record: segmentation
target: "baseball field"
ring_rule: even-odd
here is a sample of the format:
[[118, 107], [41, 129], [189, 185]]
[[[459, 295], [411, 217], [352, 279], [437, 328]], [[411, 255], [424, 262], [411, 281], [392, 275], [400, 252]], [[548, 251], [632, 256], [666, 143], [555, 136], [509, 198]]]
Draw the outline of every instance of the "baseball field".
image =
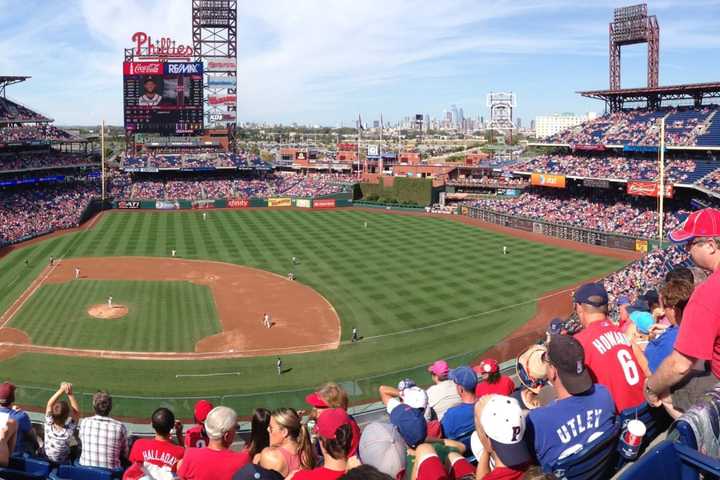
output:
[[[444, 218], [396, 215], [353, 209], [322, 211], [256, 209], [209, 211], [204, 221], [201, 212], [109, 212], [95, 219], [88, 228], [38, 241], [12, 250], [0, 260], [0, 369], [2, 377], [19, 385], [18, 403], [42, 406], [60, 381], [72, 381], [85, 409], [94, 390], [107, 388], [115, 397], [114, 414], [144, 418], [159, 405], [168, 404], [185, 417], [198, 397], [235, 407], [241, 415], [248, 415], [254, 407], [301, 406], [304, 395], [327, 380], [341, 381], [356, 402], [375, 398], [377, 385], [409, 376], [426, 383], [425, 365], [438, 358], [447, 358], [452, 365], [467, 362], [499, 342], [534, 316], [540, 299], [570, 295], [570, 285], [620, 269], [627, 261], [528, 240]], [[268, 329], [262, 326], [262, 314], [270, 313], [274, 325]], [[350, 343], [352, 327], [357, 327], [362, 340]], [[283, 360], [283, 374], [276, 373], [277, 356]], [[105, 308], [111, 295], [113, 307]]]

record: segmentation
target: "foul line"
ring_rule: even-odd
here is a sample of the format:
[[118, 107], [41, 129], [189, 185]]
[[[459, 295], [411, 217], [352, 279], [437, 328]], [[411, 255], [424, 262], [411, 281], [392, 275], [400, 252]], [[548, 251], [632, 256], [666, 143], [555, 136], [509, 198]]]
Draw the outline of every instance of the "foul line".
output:
[[[0, 329], [5, 327], [7, 323], [11, 321], [14, 316], [43, 284], [46, 279], [50, 276], [60, 262], [60, 259], [49, 268], [47, 270], [43, 276], [35, 279], [30, 285], [10, 307], [3, 315], [0, 319], [7, 317], [0, 325]], [[10, 312], [9, 317], [8, 312]]]
[[240, 375], [243, 373], [239, 372], [225, 372], [224, 373], [220, 373], [198, 374], [177, 374], [176, 373], [175, 378], [189, 377], [212, 377], [221, 376]]

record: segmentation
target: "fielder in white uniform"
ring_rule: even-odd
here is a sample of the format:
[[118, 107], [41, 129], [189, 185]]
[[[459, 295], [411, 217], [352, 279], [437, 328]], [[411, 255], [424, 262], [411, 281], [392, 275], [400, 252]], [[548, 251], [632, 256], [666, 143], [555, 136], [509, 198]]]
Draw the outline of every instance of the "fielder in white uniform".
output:
[[113, 298], [112, 296], [109, 296], [107, 302], [108, 308], [113, 308], [112, 302]]
[[80, 269], [78, 268], [76, 268], [74, 269], [75, 273], [75, 279], [79, 279], [80, 275]]
[[506, 255], [507, 253], [507, 247], [505, 246], [503, 246], [503, 254]]

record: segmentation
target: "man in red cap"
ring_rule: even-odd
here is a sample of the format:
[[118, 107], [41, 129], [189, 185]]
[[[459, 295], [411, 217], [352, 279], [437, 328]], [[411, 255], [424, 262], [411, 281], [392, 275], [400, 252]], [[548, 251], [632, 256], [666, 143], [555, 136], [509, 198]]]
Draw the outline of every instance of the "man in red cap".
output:
[[[347, 393], [341, 386], [333, 382], [328, 382], [322, 386], [319, 390], [306, 396], [305, 401], [314, 408], [309, 417], [316, 419], [325, 409], [332, 408], [340, 408], [347, 412], [349, 401]], [[361, 434], [359, 426], [353, 417], [349, 415], [353, 434], [353, 439], [350, 452], [350, 457], [357, 455]]]
[[[672, 401], [674, 406], [681, 409], [690, 405], [720, 378], [720, 294], [720, 214], [720, 210], [709, 208], [691, 213], [679, 229], [670, 233], [668, 238], [675, 243], [683, 244], [695, 264], [699, 267], [712, 273], [706, 280], [695, 288], [683, 313], [683, 318], [673, 352], [666, 358], [653, 375], [646, 380], [644, 390], [645, 397], [649, 404], [656, 406], [661, 404], [661, 398], [667, 397], [671, 388], [686, 380], [681, 388], [684, 392], [685, 402], [679, 402], [674, 392]], [[693, 365], [699, 360], [710, 361], [711, 375], [690, 375]]]
[[17, 422], [17, 434], [14, 452], [10, 453], [21, 454], [27, 452], [34, 453], [37, 448], [38, 443], [36, 434], [32, 427], [29, 416], [25, 411], [13, 406], [15, 399], [15, 385], [9, 382], [5, 382], [0, 385], [0, 413], [7, 413], [9, 417]]
[[205, 448], [208, 444], [208, 437], [205, 431], [204, 422], [209, 412], [214, 408], [213, 404], [206, 400], [200, 400], [196, 402], [194, 409], [194, 417], [195, 425], [186, 431], [184, 439], [184, 446], [187, 448]]
[[485, 395], [494, 394], [509, 396], [515, 389], [515, 385], [511, 378], [500, 373], [499, 365], [495, 359], [489, 358], [484, 360], [479, 364], [472, 368], [478, 375], [479, 381], [475, 392], [478, 399]]

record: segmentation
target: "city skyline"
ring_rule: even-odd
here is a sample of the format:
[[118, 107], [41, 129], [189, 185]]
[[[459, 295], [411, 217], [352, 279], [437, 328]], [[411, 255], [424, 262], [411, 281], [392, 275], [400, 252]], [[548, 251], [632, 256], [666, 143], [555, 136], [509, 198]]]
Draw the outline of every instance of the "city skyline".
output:
[[[511, 4], [500, 0], [483, 2], [482, 8], [470, 0], [455, 0], [433, 5], [405, 0], [390, 3], [374, 0], [358, 3], [313, 1], [299, 2], [280, 0], [259, 4], [241, 0], [238, 6], [238, 121], [333, 126], [342, 123], [350, 126], [359, 114], [370, 121], [382, 115], [387, 122], [397, 122], [415, 113], [439, 116], [454, 104], [463, 109], [465, 117], [489, 116], [484, 97], [491, 91], [513, 91], [519, 102], [514, 115], [528, 122], [537, 116], [563, 112], [603, 112], [603, 103], [580, 98], [575, 91], [608, 87], [607, 28], [613, 9], [625, 3], [596, 0], [578, 4], [565, 0], [516, 1]], [[0, 0], [0, 6], [6, 14], [0, 20], [4, 55], [0, 59], [0, 75], [32, 75], [32, 80], [9, 88], [6, 95], [50, 116], [59, 124], [95, 125], [103, 119], [114, 125], [122, 125], [122, 55], [134, 31], [144, 31], [155, 37], [166, 36], [190, 44], [190, 1], [108, 0], [100, 3], [89, 0], [62, 2]], [[660, 85], [719, 80], [720, 68], [708, 60], [720, 47], [720, 38], [715, 33], [720, 16], [720, 0], [684, 2], [661, 0], [647, 2], [650, 13], [657, 15], [661, 30]], [[623, 51], [623, 86], [643, 86], [645, 81], [645, 49], [638, 45]]]

